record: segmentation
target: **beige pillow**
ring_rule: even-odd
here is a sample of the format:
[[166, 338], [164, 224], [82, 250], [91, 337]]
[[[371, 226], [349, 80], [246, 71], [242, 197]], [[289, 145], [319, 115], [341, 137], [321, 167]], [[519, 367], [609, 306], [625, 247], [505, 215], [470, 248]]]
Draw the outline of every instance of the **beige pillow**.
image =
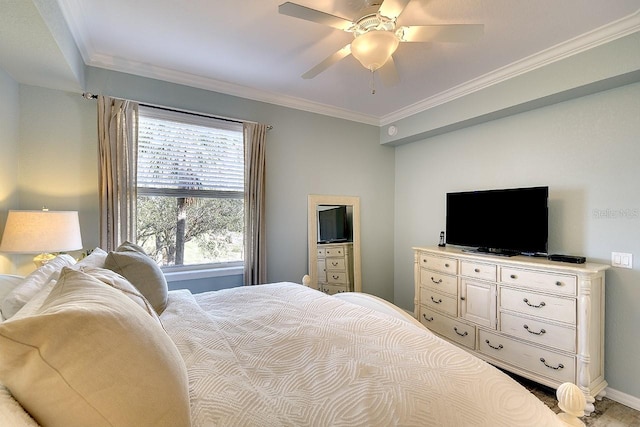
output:
[[56, 280], [62, 267], [74, 265], [76, 260], [68, 254], [61, 254], [44, 265], [35, 270], [30, 274], [6, 296], [2, 302], [2, 314], [5, 319], [8, 319], [14, 315], [32, 298], [52, 280]]
[[92, 277], [97, 279], [106, 284], [124, 293], [129, 298], [142, 308], [146, 313], [159, 322], [160, 321], [154, 309], [144, 296], [126, 279], [114, 271], [102, 268], [84, 268], [82, 271]]
[[34, 315], [0, 323], [0, 380], [40, 425], [69, 427], [78, 426], [190, 426], [188, 383], [186, 368], [177, 349], [162, 327], [125, 295], [80, 271], [65, 268], [43, 305]]
[[110, 252], [105, 261], [105, 268], [109, 269], [123, 276], [141, 292], [151, 304], [159, 316], [166, 307], [168, 296], [168, 286], [164, 275], [159, 267], [154, 260], [149, 257], [140, 246], [133, 244], [129, 242], [125, 242], [114, 251]]

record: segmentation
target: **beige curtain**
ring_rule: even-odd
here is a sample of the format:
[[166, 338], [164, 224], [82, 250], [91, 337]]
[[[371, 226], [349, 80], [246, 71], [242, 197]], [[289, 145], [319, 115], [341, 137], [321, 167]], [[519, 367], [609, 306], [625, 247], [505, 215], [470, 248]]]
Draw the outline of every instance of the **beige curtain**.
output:
[[114, 250], [124, 241], [136, 242], [136, 213], [137, 181], [136, 173], [137, 155], [138, 104], [132, 101], [117, 99], [99, 95], [98, 100], [99, 171], [100, 225], [100, 247], [107, 251]]
[[265, 213], [265, 157], [267, 124], [244, 123], [245, 180], [245, 193], [244, 200], [245, 204], [244, 281], [245, 285], [253, 285], [266, 283], [267, 279], [266, 268]]

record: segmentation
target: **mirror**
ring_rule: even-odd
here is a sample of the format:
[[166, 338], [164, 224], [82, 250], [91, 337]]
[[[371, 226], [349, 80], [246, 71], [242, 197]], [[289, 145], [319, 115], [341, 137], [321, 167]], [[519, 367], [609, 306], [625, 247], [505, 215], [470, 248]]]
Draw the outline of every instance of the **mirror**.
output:
[[361, 279], [360, 224], [360, 197], [321, 195], [308, 195], [308, 246], [309, 274], [311, 281], [309, 286], [329, 294], [348, 291], [362, 292]]

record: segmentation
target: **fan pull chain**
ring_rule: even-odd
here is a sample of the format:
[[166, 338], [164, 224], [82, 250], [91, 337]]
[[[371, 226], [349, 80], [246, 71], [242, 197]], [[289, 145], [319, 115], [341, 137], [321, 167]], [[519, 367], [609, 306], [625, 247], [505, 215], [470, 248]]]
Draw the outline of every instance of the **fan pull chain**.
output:
[[372, 70], [371, 73], [371, 80], [370, 84], [371, 92], [372, 95], [375, 95], [376, 91], [375, 86], [375, 70]]

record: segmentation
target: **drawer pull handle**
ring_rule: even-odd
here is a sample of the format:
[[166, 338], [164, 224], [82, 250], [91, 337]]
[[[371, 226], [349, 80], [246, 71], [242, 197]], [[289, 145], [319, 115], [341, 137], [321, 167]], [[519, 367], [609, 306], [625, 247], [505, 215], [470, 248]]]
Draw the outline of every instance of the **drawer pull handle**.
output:
[[435, 319], [432, 317], [427, 318], [426, 314], [423, 313], [423, 317], [426, 321], [431, 322]]
[[461, 296], [460, 299], [461, 301], [465, 301], [467, 299], [463, 296]]
[[535, 305], [530, 303], [529, 302], [527, 298], [524, 298], [523, 301], [524, 302], [529, 306], [535, 308], [541, 308], [545, 306], [546, 305], [545, 302], [541, 302], [539, 305]]
[[332, 278], [335, 280], [339, 279], [340, 276], [332, 275]]
[[480, 269], [479, 268], [475, 268], [474, 271], [476, 273], [480, 273]]
[[538, 332], [533, 331], [529, 329], [528, 325], [524, 324], [526, 325], [523, 325], [524, 329], [528, 332], [532, 334], [538, 335], [542, 335], [546, 333], [545, 329], [542, 329]]
[[466, 331], [463, 333], [458, 332], [458, 331], [457, 327], [454, 327], [454, 330], [459, 336], [464, 337], [468, 335], [468, 332]]
[[512, 275], [511, 273], [510, 278], [515, 280], [516, 278], [517, 280], [517, 275], [513, 274]]
[[340, 264], [337, 262], [333, 261], [332, 264], [335, 268], [337, 266]]
[[450, 264], [446, 263], [445, 264], [445, 268], [449, 268], [450, 266]]
[[440, 284], [444, 281], [441, 279], [440, 279], [436, 281], [434, 278], [435, 277], [431, 277], [432, 282], [435, 284]]
[[497, 347], [490, 344], [490, 342], [487, 338], [487, 340], [485, 340], [486, 344], [491, 348], [496, 350], [500, 350], [503, 349], [503, 345], [501, 344], [500, 343]]
[[438, 304], [442, 303], [442, 299], [435, 300], [433, 296], [430, 297], [432, 301], [433, 302], [437, 304]]
[[559, 281], [556, 281], [556, 286], [562, 286], [564, 285], [563, 282]]
[[562, 363], [558, 364], [557, 368], [547, 364], [544, 358], [540, 358], [540, 361], [547, 367], [555, 370], [559, 370], [564, 368], [564, 366]]

